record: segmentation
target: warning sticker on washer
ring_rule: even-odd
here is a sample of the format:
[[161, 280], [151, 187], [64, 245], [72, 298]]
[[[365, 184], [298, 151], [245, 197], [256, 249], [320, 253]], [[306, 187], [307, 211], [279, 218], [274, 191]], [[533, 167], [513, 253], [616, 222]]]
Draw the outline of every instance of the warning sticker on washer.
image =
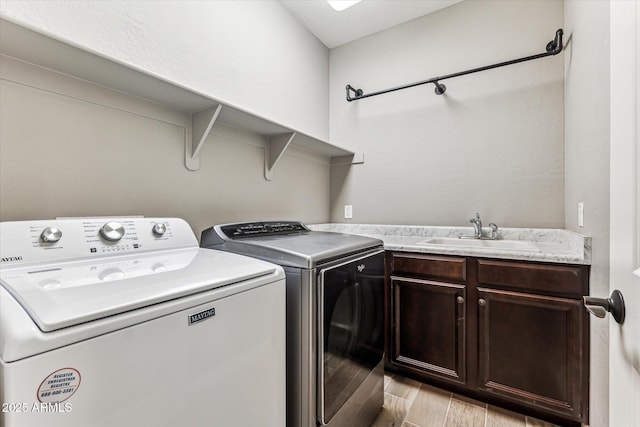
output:
[[81, 380], [81, 376], [78, 370], [71, 368], [63, 368], [52, 373], [43, 380], [38, 389], [38, 401], [45, 403], [52, 403], [63, 402], [71, 397], [78, 390]]

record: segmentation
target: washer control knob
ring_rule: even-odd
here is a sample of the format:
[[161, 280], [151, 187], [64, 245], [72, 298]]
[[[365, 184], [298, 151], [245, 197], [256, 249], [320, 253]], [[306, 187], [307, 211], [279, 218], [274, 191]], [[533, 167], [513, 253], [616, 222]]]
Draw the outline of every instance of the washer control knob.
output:
[[165, 234], [166, 230], [166, 225], [163, 223], [155, 223], [152, 230], [154, 235], [158, 237], [162, 236]]
[[53, 227], [46, 227], [42, 232], [40, 236], [41, 240], [46, 243], [53, 243], [57, 242], [61, 239], [62, 235], [62, 231], [60, 229]]
[[105, 240], [110, 241], [118, 241], [124, 236], [125, 232], [124, 226], [120, 223], [116, 222], [109, 222], [104, 224], [100, 230], [100, 234]]

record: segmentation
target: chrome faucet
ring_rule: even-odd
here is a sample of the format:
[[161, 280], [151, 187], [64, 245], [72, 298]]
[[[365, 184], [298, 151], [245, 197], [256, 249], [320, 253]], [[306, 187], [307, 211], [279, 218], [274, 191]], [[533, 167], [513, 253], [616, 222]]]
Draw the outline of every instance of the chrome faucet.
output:
[[482, 224], [480, 214], [476, 212], [475, 217], [470, 219], [470, 223], [472, 223], [474, 228], [474, 236], [459, 236], [460, 239], [471, 239], [494, 240], [498, 240], [498, 226], [494, 223], [490, 223], [489, 226], [491, 229], [490, 236], [486, 237], [482, 236]]
[[475, 218], [471, 218], [469, 222], [473, 224], [474, 230], [474, 237], [478, 239], [482, 238], [482, 224], [479, 213], [476, 213], [476, 214]]

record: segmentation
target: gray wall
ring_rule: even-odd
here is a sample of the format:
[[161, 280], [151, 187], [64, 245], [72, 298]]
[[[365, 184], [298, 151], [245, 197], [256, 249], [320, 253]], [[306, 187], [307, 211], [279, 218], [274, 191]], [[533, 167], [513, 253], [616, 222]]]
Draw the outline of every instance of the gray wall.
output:
[[[201, 151], [200, 169], [194, 173], [184, 167], [184, 131], [191, 123], [188, 115], [2, 57], [0, 109], [0, 221], [88, 215], [117, 215], [176, 216], [185, 218], [197, 232], [211, 224], [239, 220], [296, 218], [308, 222], [328, 222], [330, 168], [328, 159], [290, 147], [277, 165], [273, 182], [264, 181], [264, 138], [238, 129], [216, 125]], [[146, 71], [284, 125], [321, 138], [328, 137], [328, 50], [275, 1], [213, 1], [153, 2], [136, 0], [100, 2], [38, 1], [0, 3], [1, 15], [112, 59]], [[305, 97], [288, 96], [291, 87], [305, 87]]]
[[330, 167], [327, 159], [296, 150], [287, 151], [279, 163], [273, 181], [264, 180], [264, 140], [256, 135], [216, 125], [201, 151], [201, 168], [194, 173], [184, 167], [184, 131], [190, 120], [188, 115], [5, 57], [0, 58], [0, 220], [46, 219], [61, 216], [131, 215], [183, 217], [188, 221], [198, 236], [201, 230], [215, 223], [239, 220], [297, 218], [310, 223], [328, 221]]
[[[565, 29], [568, 40], [565, 60], [565, 228], [592, 236], [592, 268], [590, 282], [590, 293], [596, 296], [605, 296], [609, 294], [609, 129], [609, 3], [604, 1], [573, 0], [565, 2]], [[591, 317], [591, 412], [590, 426], [608, 426], [609, 377], [608, 373], [609, 355], [609, 322]], [[584, 202], [584, 227], [579, 227], [577, 221], [577, 203]]]
[[[233, 105], [286, 126], [323, 139], [328, 138], [328, 49], [274, 0], [156, 1], [137, 0], [89, 1], [0, 1], [0, 13], [9, 18], [112, 59], [132, 66], [207, 95], [228, 105]], [[294, 96], [303, 88], [304, 96]]]
[[564, 227], [563, 126], [564, 91], [562, 55], [444, 81], [448, 89], [444, 96], [435, 96], [432, 84], [350, 103], [345, 100], [344, 86], [348, 83], [367, 92], [542, 52], [557, 30], [563, 26], [563, 1], [467, 1], [337, 48], [330, 51], [330, 141], [364, 152], [365, 164], [331, 168], [331, 221], [344, 223], [343, 210], [344, 204], [353, 204], [353, 223], [465, 225], [474, 212], [479, 211], [484, 220], [497, 222], [500, 226]]

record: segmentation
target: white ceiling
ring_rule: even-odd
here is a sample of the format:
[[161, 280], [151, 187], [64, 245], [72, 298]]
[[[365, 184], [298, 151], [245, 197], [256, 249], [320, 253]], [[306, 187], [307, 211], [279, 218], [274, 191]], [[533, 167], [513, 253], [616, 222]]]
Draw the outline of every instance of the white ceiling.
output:
[[330, 7], [326, 0], [278, 0], [281, 4], [309, 30], [329, 48], [333, 48], [433, 12], [457, 3], [463, 0], [365, 0], [339, 13]]

